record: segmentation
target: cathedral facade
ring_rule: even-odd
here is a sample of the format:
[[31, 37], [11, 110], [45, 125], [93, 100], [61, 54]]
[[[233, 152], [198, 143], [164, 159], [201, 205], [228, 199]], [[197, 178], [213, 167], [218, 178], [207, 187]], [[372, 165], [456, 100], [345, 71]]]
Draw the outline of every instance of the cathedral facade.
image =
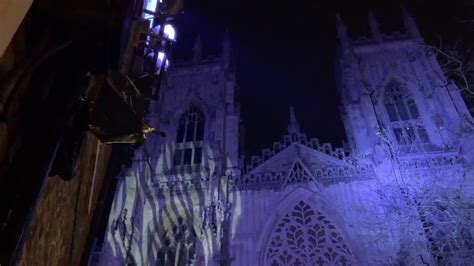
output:
[[202, 59], [200, 44], [196, 41], [193, 60], [172, 67], [163, 83], [159, 101], [150, 106], [148, 122], [166, 133], [166, 137], [153, 135], [135, 152], [132, 164], [121, 172], [100, 256], [93, 263], [100, 265], [404, 265], [442, 264], [466, 265], [474, 259], [473, 227], [471, 223], [474, 181], [474, 122], [455, 84], [447, 80], [436, 59], [436, 55], [423, 41], [412, 17], [403, 10], [404, 32], [383, 34], [374, 17], [369, 15], [371, 38], [350, 39], [341, 17], [337, 19], [338, 46], [337, 67], [337, 84], [341, 98], [341, 110], [348, 143], [345, 147], [335, 148], [303, 133], [291, 107], [287, 134], [259, 155], [244, 159], [239, 152], [239, 106], [236, 100], [235, 70], [230, 62], [230, 41], [225, 37], [220, 57]]

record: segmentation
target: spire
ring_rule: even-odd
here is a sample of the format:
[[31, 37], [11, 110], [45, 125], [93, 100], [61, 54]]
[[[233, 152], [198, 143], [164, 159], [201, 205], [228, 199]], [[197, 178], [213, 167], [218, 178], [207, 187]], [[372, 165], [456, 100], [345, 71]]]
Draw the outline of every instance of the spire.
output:
[[202, 59], [202, 44], [200, 35], [198, 34], [195, 40], [195, 42], [193, 48], [193, 61], [196, 63]]
[[378, 42], [382, 42], [382, 35], [380, 30], [380, 26], [375, 16], [371, 10], [369, 13], [368, 20], [369, 18], [369, 25], [372, 35], [373, 38]]
[[228, 29], [225, 30], [222, 43], [222, 52], [221, 56], [225, 59], [228, 60], [230, 59], [231, 51], [231, 38], [230, 33]]
[[232, 51], [231, 42], [231, 38], [230, 33], [228, 29], [226, 29], [223, 36], [222, 42], [222, 46], [221, 57], [223, 65], [227, 68], [231, 68], [231, 55]]
[[288, 128], [288, 132], [290, 135], [293, 141], [297, 141], [298, 140], [293, 140], [293, 136], [294, 134], [298, 135], [300, 134], [300, 130], [299, 125], [296, 119], [293, 106], [290, 106], [289, 113], [290, 111], [290, 120]]
[[347, 27], [343, 20], [342, 19], [339, 13], [337, 13], [336, 18], [336, 24], [337, 32], [337, 36], [340, 42], [342, 50], [345, 51], [348, 49], [349, 49], [351, 40], [350, 39], [347, 32]]
[[413, 17], [412, 17], [404, 6], [401, 6], [401, 14], [402, 18], [405, 28], [412, 38], [418, 39], [422, 39], [421, 35], [419, 31], [415, 21]]

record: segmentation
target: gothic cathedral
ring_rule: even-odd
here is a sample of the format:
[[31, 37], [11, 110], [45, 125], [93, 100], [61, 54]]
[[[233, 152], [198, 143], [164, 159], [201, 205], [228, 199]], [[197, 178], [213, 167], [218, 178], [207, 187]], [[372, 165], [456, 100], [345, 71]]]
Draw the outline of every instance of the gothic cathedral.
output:
[[301, 132], [295, 113], [290, 109], [288, 133], [258, 156], [243, 158], [239, 153], [239, 106], [235, 98], [235, 70], [230, 62], [231, 47], [229, 37], [224, 37], [221, 56], [203, 59], [199, 40], [195, 43], [193, 59], [173, 66], [163, 83], [159, 101], [150, 106], [148, 122], [166, 133], [166, 137], [153, 135], [135, 152], [131, 166], [123, 169], [120, 175], [100, 255], [94, 264], [103, 265], [397, 265], [449, 264], [466, 266], [474, 260], [474, 227], [472, 223], [474, 194], [474, 122], [456, 85], [445, 77], [432, 50], [424, 42], [412, 17], [403, 9], [404, 32], [382, 33], [373, 15], [369, 16], [370, 38], [351, 39], [341, 18], [337, 17], [337, 85], [341, 99], [341, 109], [348, 146], [335, 148]]

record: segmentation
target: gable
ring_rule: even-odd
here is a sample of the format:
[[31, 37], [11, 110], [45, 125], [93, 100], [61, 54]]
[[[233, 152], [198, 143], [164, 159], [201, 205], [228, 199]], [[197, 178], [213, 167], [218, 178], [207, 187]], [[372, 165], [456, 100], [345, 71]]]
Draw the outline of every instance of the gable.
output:
[[287, 172], [297, 158], [306, 164], [310, 164], [317, 167], [318, 166], [322, 167], [327, 166], [341, 165], [342, 166], [349, 166], [350, 164], [341, 160], [335, 158], [319, 151], [298, 143], [293, 143], [285, 149], [271, 157], [257, 167], [250, 171], [249, 173], [253, 173], [266, 172], [270, 171], [277, 172], [282, 171]]
[[271, 157], [257, 167], [240, 177], [236, 179], [234, 185], [239, 189], [278, 189], [289, 184], [300, 183], [304, 183], [313, 181], [317, 183], [326, 184], [342, 181], [351, 180], [355, 178], [366, 177], [365, 172], [354, 165], [346, 161], [338, 159], [306, 146], [298, 143], [293, 143], [285, 149]]

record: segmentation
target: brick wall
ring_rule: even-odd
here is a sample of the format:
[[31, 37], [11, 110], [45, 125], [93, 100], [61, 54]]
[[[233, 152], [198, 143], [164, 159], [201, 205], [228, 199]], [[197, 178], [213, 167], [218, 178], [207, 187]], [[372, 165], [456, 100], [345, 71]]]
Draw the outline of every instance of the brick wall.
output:
[[94, 170], [98, 148], [98, 140], [89, 133], [83, 146], [75, 175], [71, 181], [64, 181], [58, 176], [52, 176], [48, 178], [37, 206], [19, 261], [19, 265], [81, 265], [86, 246], [90, 228], [107, 167], [107, 163], [111, 152], [111, 145], [100, 145], [99, 156], [97, 160], [97, 166], [95, 180], [93, 180]]

